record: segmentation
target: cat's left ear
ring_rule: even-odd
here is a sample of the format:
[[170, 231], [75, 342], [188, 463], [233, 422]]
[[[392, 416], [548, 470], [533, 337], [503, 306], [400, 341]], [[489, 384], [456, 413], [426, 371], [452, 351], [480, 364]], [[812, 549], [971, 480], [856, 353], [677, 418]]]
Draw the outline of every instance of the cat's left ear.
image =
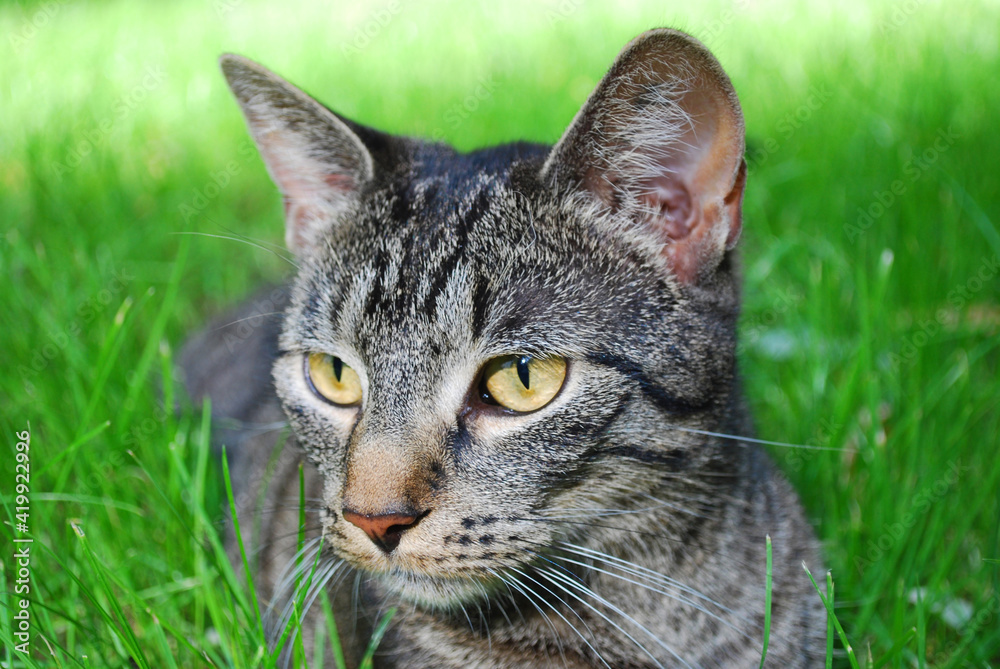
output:
[[357, 134], [344, 121], [299, 89], [255, 62], [237, 55], [227, 54], [220, 58], [221, 68], [239, 104], [270, 175], [284, 197], [286, 218], [286, 244], [297, 255], [308, 254], [317, 242], [319, 235], [349, 208], [362, 186], [372, 178], [374, 166], [372, 156]]
[[735, 245], [741, 230], [741, 208], [746, 172], [744, 156], [744, 123], [737, 96], [728, 77], [706, 47], [690, 36], [667, 28], [646, 32], [627, 45], [546, 160], [541, 176], [553, 183], [586, 192], [612, 211], [625, 213], [663, 245], [663, 252], [674, 275], [683, 283], [695, 284], [713, 273], [726, 251]]

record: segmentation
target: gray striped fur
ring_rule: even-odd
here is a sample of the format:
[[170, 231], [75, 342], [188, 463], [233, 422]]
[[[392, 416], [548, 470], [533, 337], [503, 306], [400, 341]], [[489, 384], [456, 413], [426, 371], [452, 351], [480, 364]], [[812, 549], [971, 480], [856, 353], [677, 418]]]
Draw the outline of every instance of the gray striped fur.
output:
[[[765, 534], [774, 544], [774, 596], [768, 667], [816, 667], [826, 619], [800, 564], [822, 571], [817, 543], [792, 489], [755, 444], [706, 434], [750, 435], [753, 428], [741, 396], [735, 356], [739, 285], [734, 246], [741, 224], [743, 122], [734, 90], [714, 58], [693, 37], [660, 29], [636, 38], [626, 49], [555, 148], [517, 144], [460, 155], [446, 146], [389, 136], [340, 118], [262, 67], [233, 55], [222, 66], [286, 203], [288, 239], [300, 266], [289, 288], [272, 294], [278, 315], [242, 339], [233, 333], [254, 307], [244, 307], [188, 346], [182, 362], [193, 398], [211, 397], [237, 465], [237, 496], [248, 542], [257, 547], [257, 580], [279, 637], [288, 593], [277, 576], [295, 548], [298, 461], [306, 462], [312, 536], [323, 536], [321, 563], [338, 606], [338, 621], [351, 663], [357, 661], [379, 612], [400, 607], [375, 662], [384, 667], [747, 667], [759, 663], [763, 631]], [[490, 410], [476, 404], [477, 378], [486, 360], [509, 353], [564, 356], [570, 363], [566, 384], [551, 404], [526, 415]], [[360, 374], [365, 397], [359, 408], [332, 407], [310, 390], [303, 371], [303, 356], [315, 351], [336, 355]], [[364, 514], [412, 508], [428, 511], [388, 555], [341, 515], [347, 490]], [[288, 443], [278, 437], [283, 416], [289, 420]], [[261, 365], [273, 365], [273, 381], [260, 375]]]

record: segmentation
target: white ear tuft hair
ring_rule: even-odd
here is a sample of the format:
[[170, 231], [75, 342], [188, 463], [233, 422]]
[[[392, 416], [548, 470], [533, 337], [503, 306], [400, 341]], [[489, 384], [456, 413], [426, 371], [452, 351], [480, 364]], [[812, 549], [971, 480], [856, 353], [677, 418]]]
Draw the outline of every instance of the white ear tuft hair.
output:
[[745, 178], [743, 118], [735, 91], [718, 62], [699, 41], [681, 32], [662, 29], [645, 33], [627, 45], [551, 153], [541, 171], [544, 178], [584, 189], [613, 211], [626, 212], [660, 242], [673, 274], [684, 283], [696, 283], [709, 275], [740, 236], [741, 206]]

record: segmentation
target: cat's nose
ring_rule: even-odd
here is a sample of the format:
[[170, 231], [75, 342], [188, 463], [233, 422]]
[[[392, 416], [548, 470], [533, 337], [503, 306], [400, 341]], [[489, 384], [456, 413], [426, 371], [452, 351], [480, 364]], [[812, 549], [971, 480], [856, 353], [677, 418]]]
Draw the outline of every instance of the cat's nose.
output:
[[397, 547], [404, 532], [416, 525], [430, 511], [407, 513], [391, 513], [372, 515], [361, 514], [344, 508], [342, 514], [344, 519], [362, 529], [375, 544], [386, 553], [390, 553]]

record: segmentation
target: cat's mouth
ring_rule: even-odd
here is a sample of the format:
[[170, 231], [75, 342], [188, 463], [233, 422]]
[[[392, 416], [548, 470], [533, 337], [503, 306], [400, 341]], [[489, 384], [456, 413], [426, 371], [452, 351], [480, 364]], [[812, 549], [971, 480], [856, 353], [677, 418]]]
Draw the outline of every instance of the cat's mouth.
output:
[[450, 568], [433, 557], [412, 555], [393, 555], [375, 560], [350, 554], [342, 556], [358, 570], [366, 574], [385, 591], [421, 607], [436, 609], [448, 609], [485, 600], [504, 587], [498, 572], [499, 567], [480, 567], [466, 566]]
[[382, 587], [405, 600], [424, 608], [451, 608], [488, 598], [496, 588], [491, 579], [472, 576], [440, 576], [410, 571], [394, 570], [387, 573], [376, 574], [376, 578]]

